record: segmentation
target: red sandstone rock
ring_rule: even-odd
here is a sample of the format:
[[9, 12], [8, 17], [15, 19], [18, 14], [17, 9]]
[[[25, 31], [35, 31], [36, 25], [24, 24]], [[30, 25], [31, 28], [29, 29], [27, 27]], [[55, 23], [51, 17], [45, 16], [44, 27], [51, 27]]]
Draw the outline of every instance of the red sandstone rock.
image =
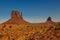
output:
[[29, 23], [25, 21], [22, 16], [20, 12], [19, 14], [19, 11], [12, 11], [12, 14], [10, 15], [12, 15], [10, 19], [2, 24], [23, 24], [26, 23], [24, 24]]

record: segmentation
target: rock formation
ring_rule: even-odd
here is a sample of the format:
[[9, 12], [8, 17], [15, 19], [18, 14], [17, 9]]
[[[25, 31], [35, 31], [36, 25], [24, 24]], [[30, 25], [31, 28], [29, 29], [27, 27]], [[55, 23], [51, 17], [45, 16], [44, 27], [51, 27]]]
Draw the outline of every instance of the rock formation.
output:
[[51, 21], [51, 17], [48, 17], [47, 21]]
[[49, 16], [47, 19], [46, 23], [50, 24], [51, 23], [55, 23], [51, 20], [53, 19]]
[[12, 11], [12, 15], [11, 18], [14, 18], [17, 19], [15, 18], [19, 19], [17, 18], [22, 19], [24, 18], [20, 15], [22, 14], [18, 12], [20, 11]]
[[7, 21], [2, 24], [25, 24], [23, 23], [27, 24], [28, 22], [25, 21], [22, 16], [22, 15], [23, 14], [18, 11], [14, 11], [13, 9], [11, 16], [11, 18]]

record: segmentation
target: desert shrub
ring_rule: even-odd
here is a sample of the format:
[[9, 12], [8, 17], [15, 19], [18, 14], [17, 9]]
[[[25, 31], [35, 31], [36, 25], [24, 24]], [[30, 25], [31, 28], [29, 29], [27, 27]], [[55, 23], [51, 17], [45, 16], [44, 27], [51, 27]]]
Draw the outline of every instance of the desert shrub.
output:
[[5, 28], [7, 26], [4, 24], [3, 28]]
[[29, 27], [31, 26], [26, 26]]
[[60, 26], [60, 24], [57, 25]]
[[2, 39], [3, 35], [0, 35], [0, 39]]
[[41, 30], [43, 27], [44, 26], [40, 26]]
[[16, 39], [11, 39], [14, 40]]
[[28, 40], [35, 40], [33, 36], [33, 35], [29, 37]]
[[9, 27], [10, 28], [12, 28], [11, 24]]
[[43, 27], [46, 28], [46, 26]]
[[60, 30], [60, 28], [55, 28], [55, 30]]
[[7, 26], [5, 24], [3, 25], [1, 30], [2, 30]]
[[34, 40], [34, 38], [30, 38], [27, 40]]

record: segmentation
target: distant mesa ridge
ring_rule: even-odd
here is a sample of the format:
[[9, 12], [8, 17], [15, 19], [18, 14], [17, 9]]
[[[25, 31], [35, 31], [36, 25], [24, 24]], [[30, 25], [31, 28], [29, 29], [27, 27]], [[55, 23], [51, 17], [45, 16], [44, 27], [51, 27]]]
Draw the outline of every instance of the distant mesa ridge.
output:
[[[2, 24], [26, 24], [31, 23], [26, 21], [23, 19], [22, 13], [18, 11], [14, 11], [14, 9], [11, 14], [11, 18], [7, 21]], [[54, 23], [51, 18], [50, 15], [47, 19], [46, 23]]]

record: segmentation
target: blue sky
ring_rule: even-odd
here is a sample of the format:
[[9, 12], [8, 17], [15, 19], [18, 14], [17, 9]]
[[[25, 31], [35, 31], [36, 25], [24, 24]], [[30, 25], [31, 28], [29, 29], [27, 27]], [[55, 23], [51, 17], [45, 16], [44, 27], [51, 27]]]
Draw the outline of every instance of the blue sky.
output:
[[45, 22], [48, 16], [51, 16], [53, 20], [54, 21], [59, 22], [60, 20], [60, 0], [0, 0], [0, 23], [7, 21], [11, 16], [11, 11], [13, 10], [17, 10], [21, 12], [22, 12], [23, 16], [23, 17], [26, 21], [33, 22]]

